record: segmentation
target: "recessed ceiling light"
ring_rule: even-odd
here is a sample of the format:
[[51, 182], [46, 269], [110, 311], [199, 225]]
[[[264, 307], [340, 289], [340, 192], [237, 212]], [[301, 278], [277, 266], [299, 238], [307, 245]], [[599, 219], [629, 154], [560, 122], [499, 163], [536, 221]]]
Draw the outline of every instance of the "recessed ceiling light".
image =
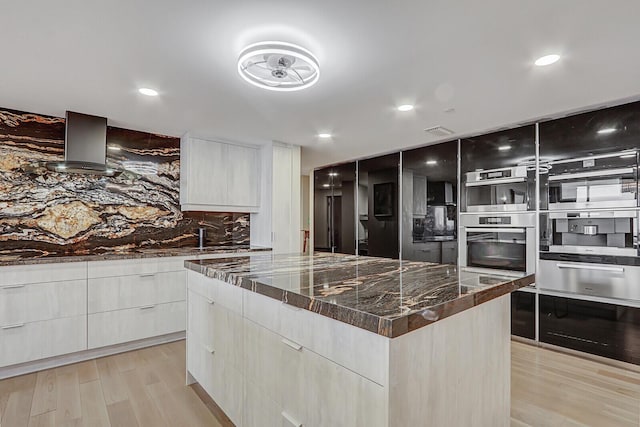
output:
[[330, 187], [330, 184], [323, 184], [323, 187], [326, 188]]
[[556, 54], [549, 54], [551, 55], [546, 55], [539, 58], [535, 61], [535, 65], [538, 66], [545, 66], [550, 65], [556, 62], [560, 59], [560, 55]]
[[436, 165], [438, 163], [437, 160], [429, 160], [425, 162], [427, 163], [425, 164], [430, 165]]
[[320, 138], [327, 139], [327, 138], [331, 138], [333, 136], [329, 133], [319, 133], [317, 136]]
[[307, 88], [315, 84], [319, 78], [319, 63], [313, 54], [304, 48], [290, 43], [269, 41], [257, 43], [248, 46], [240, 53], [237, 65], [238, 72], [242, 78], [254, 86], [273, 91], [294, 91]]
[[410, 111], [414, 109], [414, 106], [410, 104], [405, 104], [397, 107], [397, 110], [401, 112], [406, 112]]
[[138, 90], [140, 94], [147, 95], [145, 96], [150, 96], [155, 97], [153, 96], [158, 96], [158, 92], [156, 90], [149, 88], [139, 88]]
[[504, 145], [497, 148], [501, 151], [507, 151], [511, 149], [511, 146], [509, 145]]
[[597, 131], [598, 134], [607, 134], [612, 133], [617, 131], [617, 129], [615, 128], [604, 128]]

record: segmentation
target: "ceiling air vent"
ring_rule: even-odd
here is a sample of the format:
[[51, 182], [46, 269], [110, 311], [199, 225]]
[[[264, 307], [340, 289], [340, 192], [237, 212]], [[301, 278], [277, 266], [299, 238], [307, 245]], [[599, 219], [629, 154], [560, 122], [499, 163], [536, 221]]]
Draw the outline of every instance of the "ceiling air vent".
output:
[[439, 137], [443, 137], [453, 135], [455, 132], [449, 129], [442, 126], [435, 126], [424, 129], [424, 131], [432, 136]]

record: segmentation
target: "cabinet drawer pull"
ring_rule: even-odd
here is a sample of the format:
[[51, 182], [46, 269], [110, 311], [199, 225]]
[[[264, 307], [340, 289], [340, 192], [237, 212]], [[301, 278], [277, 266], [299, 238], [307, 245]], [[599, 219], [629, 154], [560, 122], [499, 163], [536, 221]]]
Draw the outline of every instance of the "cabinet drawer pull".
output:
[[3, 286], [2, 289], [14, 289], [26, 287], [25, 286], [24, 284], [20, 284], [18, 285], [11, 285]]
[[281, 414], [284, 419], [289, 422], [292, 426], [299, 427], [303, 427], [303, 424], [294, 419], [293, 417], [286, 412], [282, 410]]
[[206, 298], [207, 303], [211, 305], [212, 305], [216, 302], [214, 300], [210, 298]]
[[146, 310], [151, 309], [155, 307], [155, 305], [146, 305], [148, 306], [144, 306], [140, 307], [140, 310]]
[[557, 267], [561, 269], [573, 269], [584, 270], [601, 271], [605, 271], [623, 273], [625, 268], [619, 267], [595, 266], [591, 265], [581, 265], [565, 264], [557, 263]]
[[283, 343], [288, 346], [297, 351], [301, 351], [303, 347], [300, 345], [296, 343], [285, 338], [282, 338], [282, 343]]
[[142, 274], [138, 276], [141, 278], [146, 278], [155, 277], [155, 274]]
[[9, 329], [13, 329], [18, 328], [25, 326], [25, 323], [21, 323], [19, 324], [7, 325], [2, 327], [3, 330]]
[[205, 345], [204, 347], [207, 352], [213, 355], [215, 352], [215, 351], [211, 346]]

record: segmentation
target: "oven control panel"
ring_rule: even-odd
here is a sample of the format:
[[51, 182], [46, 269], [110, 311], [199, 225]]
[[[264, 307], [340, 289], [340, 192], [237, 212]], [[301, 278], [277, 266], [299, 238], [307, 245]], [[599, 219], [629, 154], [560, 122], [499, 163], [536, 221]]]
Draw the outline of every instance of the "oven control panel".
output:
[[500, 217], [480, 217], [479, 220], [479, 224], [484, 225], [510, 225], [511, 223], [511, 217], [509, 216], [502, 216]]

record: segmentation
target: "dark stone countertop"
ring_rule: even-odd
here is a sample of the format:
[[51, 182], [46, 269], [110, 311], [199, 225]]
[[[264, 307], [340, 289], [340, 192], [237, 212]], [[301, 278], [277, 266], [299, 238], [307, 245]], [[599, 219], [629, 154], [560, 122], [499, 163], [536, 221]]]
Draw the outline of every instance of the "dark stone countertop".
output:
[[185, 261], [185, 267], [205, 275], [284, 302], [390, 338], [399, 336], [534, 283], [534, 275], [520, 277], [459, 271], [456, 266], [350, 255], [317, 253], [313, 256], [293, 255], [256, 254], [249, 257], [190, 261]]
[[138, 249], [127, 251], [101, 251], [93, 250], [86, 254], [77, 254], [43, 253], [39, 251], [32, 252], [28, 251], [0, 251], [0, 266], [44, 264], [51, 263], [115, 260], [137, 259], [161, 257], [174, 257], [232, 253], [240, 253], [266, 251], [270, 251], [271, 248], [243, 245], [228, 245], [226, 246], [216, 246], [204, 247], [203, 249], [188, 247], [184, 248], [146, 249]]

